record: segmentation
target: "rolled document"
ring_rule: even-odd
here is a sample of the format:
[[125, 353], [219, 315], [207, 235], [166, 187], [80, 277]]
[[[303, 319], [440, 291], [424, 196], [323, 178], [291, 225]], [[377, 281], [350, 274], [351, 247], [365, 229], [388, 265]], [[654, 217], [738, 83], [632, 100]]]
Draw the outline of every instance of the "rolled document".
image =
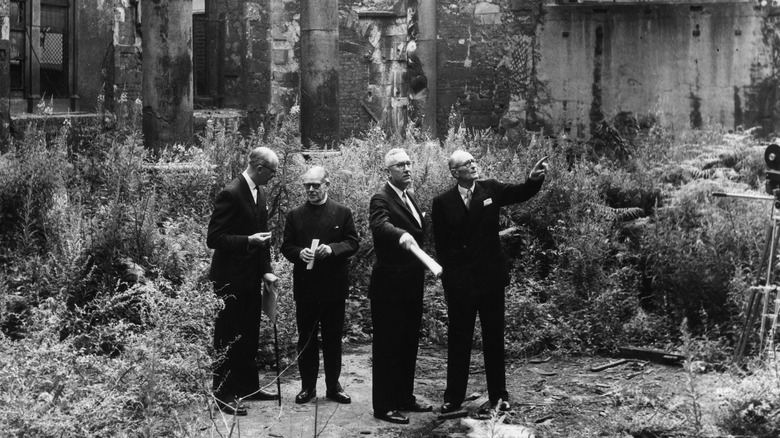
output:
[[423, 251], [416, 242], [410, 246], [410, 250], [432, 273], [438, 277], [442, 274], [443, 268], [432, 258]]
[[[314, 253], [319, 245], [319, 239], [313, 239], [312, 242], [310, 250]], [[315, 259], [312, 259], [307, 265], [307, 270], [309, 270], [313, 269]]]

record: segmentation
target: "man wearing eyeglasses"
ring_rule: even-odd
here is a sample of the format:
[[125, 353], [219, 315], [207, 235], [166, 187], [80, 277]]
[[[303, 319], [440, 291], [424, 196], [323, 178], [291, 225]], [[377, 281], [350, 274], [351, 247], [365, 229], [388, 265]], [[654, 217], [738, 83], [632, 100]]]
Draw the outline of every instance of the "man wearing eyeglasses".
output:
[[320, 166], [314, 166], [301, 177], [308, 201], [289, 212], [286, 219], [281, 252], [293, 265], [293, 289], [296, 306], [296, 318], [298, 333], [298, 363], [302, 387], [294, 401], [299, 404], [306, 403], [316, 396], [316, 385], [319, 368], [319, 349], [318, 332], [321, 332], [326, 389], [326, 398], [341, 403], [351, 403], [351, 398], [344, 391], [339, 382], [341, 367], [342, 345], [341, 341], [345, 315], [345, 301], [348, 295], [349, 277], [349, 257], [358, 250], [359, 241], [351, 210], [327, 196], [330, 183], [327, 170]]
[[208, 228], [207, 246], [214, 250], [209, 277], [213, 283], [217, 294], [225, 303], [216, 318], [214, 332], [214, 347], [217, 353], [224, 356], [214, 365], [213, 388], [219, 410], [232, 415], [247, 415], [246, 406], [239, 400], [274, 400], [278, 398], [278, 394], [261, 389], [255, 359], [259, 341], [259, 328], [261, 313], [263, 282], [268, 286], [278, 281], [272, 270], [269, 243], [271, 236], [267, 223], [268, 215], [263, 188], [275, 174], [279, 163], [276, 154], [266, 147], [259, 147], [249, 152], [247, 169], [218, 193]]
[[489, 401], [492, 408], [508, 412], [511, 408], [505, 382], [504, 341], [504, 290], [510, 279], [506, 259], [499, 240], [499, 215], [501, 207], [530, 200], [540, 190], [547, 170], [546, 157], [537, 162], [524, 183], [506, 184], [493, 179], [479, 180], [479, 167], [470, 153], [459, 149], [450, 156], [448, 166], [457, 183], [453, 188], [435, 197], [432, 203], [432, 221], [437, 259], [444, 269], [441, 277], [448, 308], [448, 340], [447, 385], [441, 412], [447, 413], [459, 410], [466, 394], [472, 341], [477, 313], [482, 327], [482, 342]]
[[425, 265], [409, 251], [412, 246], [424, 241], [425, 232], [422, 213], [413, 194], [409, 190], [412, 180], [412, 162], [404, 149], [391, 149], [385, 156], [385, 170], [387, 182], [381, 190], [373, 196], [370, 202], [370, 227], [372, 232], [376, 257], [370, 280], [368, 295], [371, 301], [371, 311], [373, 327], [372, 364], [372, 401], [375, 418], [398, 424], [408, 424], [410, 419], [402, 412], [432, 412], [431, 405], [418, 401], [413, 393], [414, 379], [421, 323]]

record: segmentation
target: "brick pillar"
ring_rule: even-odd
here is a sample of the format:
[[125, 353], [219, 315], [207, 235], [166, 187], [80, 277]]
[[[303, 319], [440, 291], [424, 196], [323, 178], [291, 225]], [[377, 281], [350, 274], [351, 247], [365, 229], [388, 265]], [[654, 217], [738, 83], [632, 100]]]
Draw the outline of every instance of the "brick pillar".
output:
[[170, 143], [191, 141], [193, 132], [192, 20], [192, 0], [187, 0], [142, 0], [142, 57], [143, 79], [142, 91], [143, 101], [143, 131], [147, 147], [158, 149]]
[[300, 73], [301, 77], [301, 135], [304, 148], [309, 148], [314, 144], [329, 146], [337, 144], [339, 140], [339, 84], [338, 65], [339, 61], [338, 38], [338, 0], [302, 0], [301, 5], [300, 29], [301, 59]]

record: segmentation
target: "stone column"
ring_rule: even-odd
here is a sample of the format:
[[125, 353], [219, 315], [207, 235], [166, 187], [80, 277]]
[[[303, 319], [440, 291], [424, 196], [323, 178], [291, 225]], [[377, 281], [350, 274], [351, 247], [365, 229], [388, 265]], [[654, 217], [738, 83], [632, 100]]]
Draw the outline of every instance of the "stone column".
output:
[[176, 142], [190, 142], [193, 134], [193, 83], [192, 60], [192, 0], [142, 0], [142, 58], [143, 80], [142, 90], [143, 108], [143, 132], [147, 146], [155, 150]]
[[422, 127], [424, 132], [428, 133], [434, 139], [437, 135], [437, 55], [437, 17], [436, 10], [437, 4], [436, 0], [420, 0], [418, 7], [419, 31], [417, 50], [424, 74], [427, 80], [427, 96]]
[[338, 40], [338, 0], [302, 0], [300, 24], [301, 63], [300, 67], [301, 83], [300, 116], [302, 142], [305, 149], [313, 145], [328, 146], [336, 145], [339, 140], [339, 89], [338, 66], [339, 59]]

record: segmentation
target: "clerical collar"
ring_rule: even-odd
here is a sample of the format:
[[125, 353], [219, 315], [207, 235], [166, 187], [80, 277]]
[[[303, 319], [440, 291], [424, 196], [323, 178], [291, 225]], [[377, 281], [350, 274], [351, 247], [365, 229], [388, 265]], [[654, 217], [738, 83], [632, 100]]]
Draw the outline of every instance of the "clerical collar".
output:
[[326, 193], [324, 197], [321, 201], [317, 202], [308, 201], [311, 205], [315, 205], [317, 206], [322, 205], [326, 203], [328, 197]]

